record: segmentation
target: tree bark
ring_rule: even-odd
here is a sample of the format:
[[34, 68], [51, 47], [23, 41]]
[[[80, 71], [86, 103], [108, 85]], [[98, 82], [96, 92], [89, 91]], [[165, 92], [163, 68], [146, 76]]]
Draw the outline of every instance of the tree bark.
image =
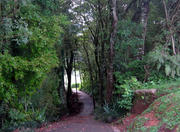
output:
[[97, 38], [94, 38], [94, 42], [93, 42], [95, 45], [95, 60], [97, 65], [98, 71], [99, 83], [99, 87], [100, 101], [101, 107], [103, 105], [104, 101], [103, 97], [104, 97], [103, 91], [104, 89], [104, 82], [103, 77], [102, 70], [100, 66], [101, 66], [99, 62], [99, 61], [98, 57], [99, 59], [98, 55], [99, 57], [98, 51], [99, 45], [98, 47], [98, 42]]
[[99, 41], [98, 40], [99, 44], [98, 42], [99, 46], [99, 57], [98, 55], [99, 65], [98, 67], [99, 71], [99, 75], [100, 87], [99, 91], [100, 95], [100, 103], [102, 107], [104, 103], [104, 87], [105, 81], [104, 83], [105, 77], [106, 68], [105, 63], [105, 51], [106, 37], [107, 39], [106, 32], [107, 32], [105, 26], [106, 26], [103, 16], [103, 8], [102, 4], [103, 5], [101, 1], [99, 0], [98, 1], [98, 20], [99, 18], [98, 25], [99, 25], [98, 28], [100, 28], [101, 31], [99, 35], [98, 33]]
[[170, 20], [169, 15], [167, 9], [166, 3], [165, 0], [163, 0], [163, 4], [165, 12], [166, 18], [167, 27], [168, 27], [170, 34], [172, 44], [173, 54], [176, 55], [175, 42], [175, 41], [172, 28], [172, 22]]
[[114, 84], [113, 71], [114, 73], [113, 65], [114, 51], [115, 39], [116, 41], [117, 27], [118, 19], [116, 11], [116, 0], [110, 0], [110, 6], [109, 4], [111, 11], [111, 17], [113, 18], [112, 21], [112, 28], [110, 36], [110, 42], [109, 59], [108, 57], [109, 64], [107, 70], [107, 88], [106, 99], [107, 103], [111, 103], [110, 102], [112, 98], [113, 89], [114, 85], [113, 82]]
[[[2, 3], [0, 1], [0, 24], [2, 24], [3, 16], [2, 10], [3, 6], [2, 8]], [[1, 37], [0, 40], [0, 51], [3, 55], [3, 41]]]
[[151, 0], [143, 0], [141, 4], [142, 4], [141, 7], [141, 23], [143, 27], [142, 39], [143, 39], [142, 54], [143, 56], [145, 53], [145, 43], [146, 39], [147, 27], [149, 12], [150, 8], [149, 10], [149, 5]]
[[141, 1], [133, 1], [137, 3], [138, 2], [138, 5], [140, 6], [136, 7], [136, 11], [133, 16], [132, 19], [133, 22], [139, 23], [141, 24], [143, 28], [142, 33], [142, 38], [143, 42], [142, 46], [137, 47], [139, 51], [138, 55], [138, 59], [142, 59], [143, 55], [144, 57], [145, 51], [145, 46], [146, 48], [145, 44], [146, 38], [147, 29], [148, 19], [150, 8], [149, 9], [150, 3], [151, 0], [139, 0]]
[[56, 70], [56, 72], [60, 80], [59, 82], [59, 86], [57, 90], [58, 92], [59, 98], [64, 105], [66, 105], [67, 104], [66, 99], [66, 93], [64, 83], [64, 63], [65, 65], [64, 58], [64, 49], [61, 49], [61, 54], [59, 56], [59, 60], [63, 61], [62, 62], [61, 66], [60, 64], [59, 66]]
[[131, 7], [138, 1], [136, 0], [132, 0], [127, 7], [122, 15], [122, 18], [124, 18], [128, 12]]
[[86, 43], [83, 43], [83, 47], [85, 51], [88, 65], [89, 72], [91, 83], [91, 89], [93, 100], [93, 105], [95, 110], [95, 100], [94, 89], [94, 85], [93, 74], [92, 67], [90, 61], [88, 50], [87, 50], [85, 45], [84, 44]]
[[67, 96], [66, 94], [67, 103], [67, 107], [70, 108], [71, 107], [70, 104], [71, 106], [70, 102], [70, 98], [72, 94], [71, 83], [71, 76], [73, 64], [74, 55], [73, 51], [70, 51], [70, 56], [69, 60], [68, 57], [66, 61], [67, 65], [66, 70], [68, 81]]

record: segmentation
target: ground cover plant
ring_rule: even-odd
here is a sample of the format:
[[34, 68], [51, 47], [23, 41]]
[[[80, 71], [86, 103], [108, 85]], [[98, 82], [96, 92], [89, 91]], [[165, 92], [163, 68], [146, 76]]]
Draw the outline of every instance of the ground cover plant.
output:
[[178, 102], [179, 98], [180, 91], [174, 93], [173, 92], [169, 94], [159, 98], [160, 99], [155, 100], [153, 104], [139, 116], [135, 118], [134, 122], [132, 123], [128, 129], [128, 131], [138, 132], [143, 131], [141, 132], [150, 131], [179, 131], [180, 129], [180, 117], [179, 112], [180, 106]]

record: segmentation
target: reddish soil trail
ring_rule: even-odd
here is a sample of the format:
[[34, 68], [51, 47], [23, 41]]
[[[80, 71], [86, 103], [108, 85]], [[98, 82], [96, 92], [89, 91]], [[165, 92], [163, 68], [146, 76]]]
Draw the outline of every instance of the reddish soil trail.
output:
[[45, 128], [42, 128], [37, 131], [38, 132], [115, 132], [114, 128], [111, 125], [94, 120], [92, 115], [91, 115], [93, 111], [93, 105], [91, 97], [85, 93], [80, 91], [78, 91], [79, 97], [79, 101], [83, 103], [83, 108], [81, 112], [77, 115], [72, 117], [69, 117], [59, 122], [55, 123], [54, 123], [50, 125]]

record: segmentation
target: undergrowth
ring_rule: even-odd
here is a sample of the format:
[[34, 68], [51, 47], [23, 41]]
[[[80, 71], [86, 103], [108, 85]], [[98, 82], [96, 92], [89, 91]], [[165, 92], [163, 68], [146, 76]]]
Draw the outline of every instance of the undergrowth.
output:
[[[129, 132], [143, 132], [150, 131], [154, 132], [159, 130], [160, 131], [168, 130], [171, 131], [176, 128], [176, 131], [179, 131], [180, 129], [180, 112], [179, 114], [180, 106], [180, 102], [179, 104], [180, 96], [180, 91], [177, 91], [179, 92], [169, 94], [165, 96], [161, 97], [154, 102], [148, 109], [135, 119], [136, 120], [132, 123], [128, 129]], [[144, 124], [145, 124], [147, 120], [150, 120], [144, 116], [142, 115], [144, 115], [151, 112], [153, 112], [155, 116], [159, 121], [158, 125], [157, 126], [145, 127]]]
[[170, 81], [164, 81], [154, 82], [152, 81], [147, 83], [141, 84], [143, 85], [139, 88], [142, 89], [157, 89], [157, 96], [167, 95], [165, 94], [167, 94], [176, 92], [180, 90], [180, 78], [176, 78], [178, 79], [168, 80]]

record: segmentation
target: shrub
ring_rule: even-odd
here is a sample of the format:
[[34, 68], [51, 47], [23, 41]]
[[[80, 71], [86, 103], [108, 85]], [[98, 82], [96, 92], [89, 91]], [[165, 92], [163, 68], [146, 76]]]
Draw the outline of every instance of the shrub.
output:
[[[43, 122], [45, 115], [45, 107], [35, 107], [32, 101], [32, 97], [37, 93], [40, 88], [43, 81], [52, 68], [57, 67], [59, 62], [54, 45], [59, 40], [62, 30], [60, 26], [61, 20], [63, 21], [63, 18], [54, 16], [48, 17], [43, 16], [36, 5], [35, 5], [28, 0], [28, 1], [23, 0], [22, 4], [12, 5], [15, 3], [11, 1], [4, 1], [2, 5], [8, 9], [8, 10], [12, 10], [13, 8], [17, 8], [16, 16], [12, 17], [13, 14], [6, 14], [6, 20], [2, 23], [0, 23], [0, 28], [6, 30], [1, 32], [1, 40], [7, 40], [5, 41], [0, 41], [0, 93], [0, 116], [2, 115], [0, 122], [4, 122], [3, 126], [12, 127], [16, 127], [21, 124], [28, 124], [28, 122]], [[56, 93], [51, 93], [55, 98], [57, 97]], [[57, 99], [54, 99], [53, 103], [57, 103]], [[7, 28], [3, 27], [7, 25]]]
[[62, 103], [61, 100], [63, 98], [59, 97], [60, 93], [58, 93], [59, 83], [60, 80], [59, 80], [58, 76], [54, 70], [53, 70], [49, 73], [48, 73], [41, 86], [41, 87], [35, 95], [33, 95], [32, 102], [35, 107], [39, 109], [44, 108], [46, 108], [45, 113], [46, 119], [53, 118], [58, 115], [59, 115], [60, 109], [61, 108], [59, 108]]
[[105, 103], [103, 107], [98, 107], [96, 108], [94, 113], [95, 115], [95, 119], [100, 120], [104, 122], [110, 123], [111, 122], [115, 119], [118, 119], [116, 118], [120, 116], [119, 115], [115, 106], [116, 105], [110, 104]]
[[77, 88], [75, 87], [80, 88], [80, 85], [82, 84], [78, 83], [77, 84], [73, 84], [72, 83], [71, 88]]
[[135, 77], [131, 77], [131, 79], [122, 81], [125, 83], [121, 84], [122, 82], [120, 73], [116, 72], [118, 73], [115, 73], [116, 78], [116, 82], [115, 87], [116, 89], [114, 93], [115, 95], [115, 99], [116, 103], [120, 106], [118, 107], [122, 109], [127, 109], [127, 110], [131, 109], [133, 96], [133, 90], [139, 89], [141, 88], [141, 84]]
[[147, 61], [150, 65], [154, 66], [157, 70], [158, 71], [162, 71], [166, 76], [171, 77], [173, 78], [178, 77], [180, 76], [180, 67], [179, 69], [180, 61], [180, 55], [176, 54], [178, 55], [171, 55], [171, 54], [168, 48], [167, 49], [167, 45], [163, 46], [159, 46], [154, 49], [154, 51], [150, 52], [147, 57], [148, 59], [148, 61]]

